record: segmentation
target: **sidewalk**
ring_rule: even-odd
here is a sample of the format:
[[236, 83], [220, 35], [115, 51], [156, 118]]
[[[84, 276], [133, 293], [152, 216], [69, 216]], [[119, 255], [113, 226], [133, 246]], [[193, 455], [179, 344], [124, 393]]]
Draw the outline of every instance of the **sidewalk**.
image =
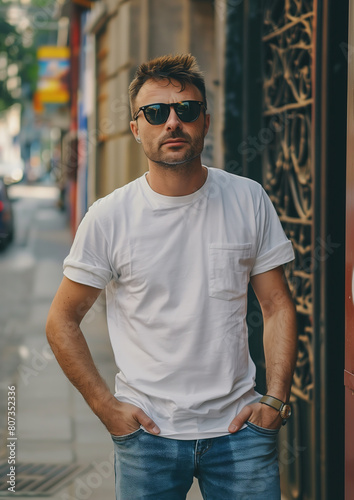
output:
[[[30, 294], [25, 321], [17, 322], [17, 328], [24, 330], [15, 332], [13, 339], [18, 339], [18, 369], [11, 371], [11, 380], [5, 381], [16, 386], [16, 470], [22, 464], [47, 464], [47, 473], [55, 478], [60, 466], [73, 466], [70, 484], [61, 483], [55, 492], [46, 497], [55, 500], [114, 500], [113, 444], [105, 428], [89, 408], [81, 396], [65, 377], [53, 356], [45, 336], [46, 317], [53, 297], [62, 278], [62, 261], [70, 249], [71, 237], [64, 215], [57, 210], [54, 200], [47, 200], [34, 211], [29, 240], [28, 266]], [[102, 293], [98, 300], [83, 320], [82, 327], [96, 365], [113, 392], [116, 369], [107, 331], [104, 297]], [[7, 460], [6, 434], [1, 437], [0, 459]], [[188, 495], [188, 500], [200, 500], [201, 496], [196, 483]], [[29, 479], [40, 478], [38, 468], [28, 472]], [[25, 500], [28, 496], [15, 495], [17, 499]], [[83, 468], [75, 470], [76, 465]]]
[[[16, 386], [16, 466], [23, 463], [61, 465], [78, 464], [86, 467], [87, 472], [76, 478], [50, 498], [58, 500], [87, 498], [91, 500], [114, 499], [114, 480], [112, 443], [107, 431], [63, 374], [50, 349], [45, 336], [45, 323], [50, 304], [62, 278], [62, 261], [69, 251], [71, 239], [65, 216], [56, 209], [55, 200], [46, 201], [35, 210], [35, 216], [32, 221], [28, 244], [30, 253], [33, 257], [29, 313], [22, 325], [25, 330], [19, 338], [23, 341], [18, 347], [20, 359], [12, 384]], [[108, 337], [104, 313], [104, 304], [101, 296], [95, 306], [95, 314], [91, 313], [84, 322], [83, 329], [97, 365], [107, 381], [113, 383], [116, 369]], [[33, 479], [37, 473], [29, 474]], [[0, 453], [4, 456], [3, 446]]]

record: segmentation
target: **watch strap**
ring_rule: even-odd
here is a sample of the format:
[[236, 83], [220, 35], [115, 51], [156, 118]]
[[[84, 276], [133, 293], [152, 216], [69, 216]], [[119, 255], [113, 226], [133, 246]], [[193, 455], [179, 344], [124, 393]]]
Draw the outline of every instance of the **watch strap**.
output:
[[265, 404], [277, 410], [277, 411], [281, 411], [282, 407], [286, 404], [285, 403], [277, 398], [274, 397], [269, 395], [265, 395], [260, 399], [260, 403]]

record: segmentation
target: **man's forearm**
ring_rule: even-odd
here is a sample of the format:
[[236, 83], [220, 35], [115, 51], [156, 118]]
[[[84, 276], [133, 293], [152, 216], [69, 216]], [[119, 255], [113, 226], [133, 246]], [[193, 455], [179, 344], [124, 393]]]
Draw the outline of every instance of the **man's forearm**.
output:
[[[280, 266], [267, 272], [256, 275], [251, 278], [251, 283], [261, 306], [264, 323], [264, 348], [266, 364], [267, 390], [268, 394], [285, 402], [289, 399], [292, 380], [297, 357], [297, 338], [296, 315], [295, 307], [285, 279], [282, 266]], [[272, 429], [280, 428], [281, 422], [281, 417], [279, 412], [268, 406], [257, 402], [244, 407], [234, 418], [229, 427], [229, 432], [237, 432], [247, 420], [261, 427]]]
[[264, 320], [264, 348], [266, 364], [267, 393], [284, 401], [288, 400], [290, 396], [290, 392], [297, 356], [297, 336], [296, 313], [293, 303], [290, 300], [287, 306], [276, 311]]
[[95, 365], [85, 339], [79, 326], [75, 322], [67, 321], [62, 321], [53, 318], [47, 322], [47, 335], [48, 341], [58, 362], [65, 374], [71, 382], [81, 393], [95, 414], [101, 418], [102, 409], [108, 402], [114, 398], [105, 382], [99, 373]]

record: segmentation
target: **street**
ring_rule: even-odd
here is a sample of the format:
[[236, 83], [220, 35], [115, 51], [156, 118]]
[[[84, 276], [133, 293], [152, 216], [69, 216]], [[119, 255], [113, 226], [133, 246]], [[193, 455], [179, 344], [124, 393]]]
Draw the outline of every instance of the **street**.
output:
[[[1, 446], [0, 453], [1, 497], [5, 494], [12, 495], [12, 491], [23, 492], [23, 497], [41, 498], [45, 496], [54, 500], [114, 500], [113, 446], [109, 434], [78, 393], [66, 379], [54, 358], [46, 339], [45, 330], [46, 317], [53, 297], [62, 278], [62, 263], [69, 250], [72, 240], [66, 215], [57, 208], [58, 191], [56, 187], [42, 184], [37, 186], [13, 185], [9, 191], [15, 214], [15, 240], [0, 256], [0, 432]], [[97, 366], [113, 392], [116, 369], [106, 327], [104, 298], [102, 294], [82, 323], [82, 328]], [[200, 500], [201, 496], [196, 482], [187, 496], [188, 500]]]

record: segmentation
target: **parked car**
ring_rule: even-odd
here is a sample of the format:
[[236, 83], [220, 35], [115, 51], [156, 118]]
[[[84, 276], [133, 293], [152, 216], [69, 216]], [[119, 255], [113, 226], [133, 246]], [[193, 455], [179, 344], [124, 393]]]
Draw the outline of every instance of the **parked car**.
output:
[[2, 179], [0, 179], [0, 250], [4, 249], [13, 239], [14, 233], [14, 223], [12, 207], [11, 202], [8, 196], [7, 188]]

